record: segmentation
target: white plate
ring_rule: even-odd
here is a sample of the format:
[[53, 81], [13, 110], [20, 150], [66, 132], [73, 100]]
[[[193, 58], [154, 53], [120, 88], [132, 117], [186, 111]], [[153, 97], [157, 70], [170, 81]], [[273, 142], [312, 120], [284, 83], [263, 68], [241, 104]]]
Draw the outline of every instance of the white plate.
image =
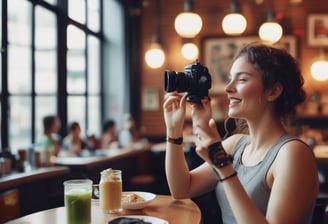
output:
[[132, 193], [137, 195], [144, 199], [144, 201], [138, 202], [134, 202], [128, 203], [123, 200], [122, 201], [122, 208], [124, 209], [131, 210], [142, 209], [146, 207], [150, 202], [156, 198], [156, 195], [152, 193], [139, 191], [126, 191], [128, 192], [123, 192], [122, 197], [123, 197], [128, 194], [130, 194]]
[[124, 217], [125, 218], [134, 218], [141, 219], [146, 222], [150, 222], [152, 224], [170, 224], [166, 220], [155, 217], [149, 216], [140, 216], [128, 215], [126, 216], [119, 216], [110, 218], [107, 223], [110, 221], [113, 221], [115, 219]]

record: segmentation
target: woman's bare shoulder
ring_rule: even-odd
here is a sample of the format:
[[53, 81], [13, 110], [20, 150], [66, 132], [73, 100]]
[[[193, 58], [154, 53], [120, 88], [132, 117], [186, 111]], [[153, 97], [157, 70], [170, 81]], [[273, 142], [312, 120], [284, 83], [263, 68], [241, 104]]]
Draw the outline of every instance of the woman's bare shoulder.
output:
[[[313, 204], [319, 190], [319, 183], [315, 159], [311, 150], [305, 143], [297, 140], [293, 140], [284, 144], [280, 149], [277, 157], [271, 167], [267, 176], [268, 186], [272, 189], [267, 211], [267, 217], [280, 215], [280, 219], [285, 219], [284, 216], [288, 216], [294, 219], [293, 223], [299, 223], [301, 219], [309, 208]], [[294, 208], [292, 212], [290, 212], [290, 208]]]
[[283, 145], [280, 150], [274, 163], [272, 169], [276, 175], [277, 178], [277, 175], [290, 173], [290, 176], [295, 177], [299, 176], [306, 179], [307, 178], [311, 179], [313, 178], [317, 178], [317, 169], [316, 160], [313, 152], [311, 148], [305, 143], [301, 141], [296, 140], [292, 140]]
[[280, 154], [281, 157], [287, 159], [295, 159], [295, 158], [300, 156], [300, 157], [304, 156], [304, 158], [309, 157], [313, 157], [310, 159], [314, 159], [314, 155], [312, 150], [306, 143], [299, 139], [294, 139], [296, 140], [292, 140], [286, 143], [282, 146], [279, 154], [278, 155]]

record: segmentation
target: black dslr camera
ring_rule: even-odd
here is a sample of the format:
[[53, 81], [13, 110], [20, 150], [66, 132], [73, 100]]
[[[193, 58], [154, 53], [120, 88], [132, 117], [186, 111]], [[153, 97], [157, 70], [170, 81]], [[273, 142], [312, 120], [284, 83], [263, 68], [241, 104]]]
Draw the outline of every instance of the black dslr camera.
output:
[[189, 102], [195, 102], [199, 103], [201, 99], [202, 99], [208, 96], [208, 91], [211, 87], [211, 77], [208, 72], [208, 68], [202, 65], [198, 61], [194, 62], [196, 63], [185, 66], [185, 72], [178, 72], [166, 70], [164, 76], [164, 87], [166, 92], [171, 92], [175, 91], [180, 92], [187, 92], [188, 94], [186, 100]]

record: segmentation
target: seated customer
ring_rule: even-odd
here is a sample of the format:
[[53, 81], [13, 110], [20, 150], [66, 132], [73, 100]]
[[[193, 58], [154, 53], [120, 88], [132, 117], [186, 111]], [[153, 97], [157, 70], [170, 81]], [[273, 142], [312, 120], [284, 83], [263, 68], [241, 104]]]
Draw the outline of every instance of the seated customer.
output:
[[117, 139], [116, 124], [114, 120], [110, 119], [104, 123], [102, 135], [100, 137], [98, 141], [98, 145], [97, 148], [105, 149], [116, 148], [117, 146]]
[[86, 144], [84, 140], [81, 137], [81, 130], [80, 126], [78, 122], [74, 122], [70, 125], [69, 130], [69, 134], [64, 138], [63, 143], [63, 147], [68, 155], [71, 156], [79, 156], [81, 152], [85, 147], [86, 149]]
[[119, 136], [118, 138], [120, 146], [125, 147], [137, 142], [140, 140], [139, 130], [138, 129], [135, 121], [133, 117], [129, 114], [125, 114], [123, 118], [123, 127], [121, 131], [119, 132]]
[[43, 150], [41, 155], [41, 162], [43, 166], [48, 166], [53, 165], [52, 157], [57, 157], [60, 151], [61, 147], [60, 140], [60, 136], [57, 134], [60, 128], [61, 124], [59, 117], [55, 115], [50, 115], [43, 118], [43, 128], [44, 130], [43, 135], [40, 142], [40, 146]]

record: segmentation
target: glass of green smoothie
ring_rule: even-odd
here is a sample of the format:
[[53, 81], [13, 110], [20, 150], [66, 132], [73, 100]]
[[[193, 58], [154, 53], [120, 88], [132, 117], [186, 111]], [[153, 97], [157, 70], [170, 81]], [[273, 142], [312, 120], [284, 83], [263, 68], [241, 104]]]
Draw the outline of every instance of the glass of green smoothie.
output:
[[75, 179], [73, 180], [68, 180], [64, 182], [64, 192], [65, 204], [67, 215], [67, 224], [91, 224], [91, 207], [92, 185], [92, 181], [88, 179]]

